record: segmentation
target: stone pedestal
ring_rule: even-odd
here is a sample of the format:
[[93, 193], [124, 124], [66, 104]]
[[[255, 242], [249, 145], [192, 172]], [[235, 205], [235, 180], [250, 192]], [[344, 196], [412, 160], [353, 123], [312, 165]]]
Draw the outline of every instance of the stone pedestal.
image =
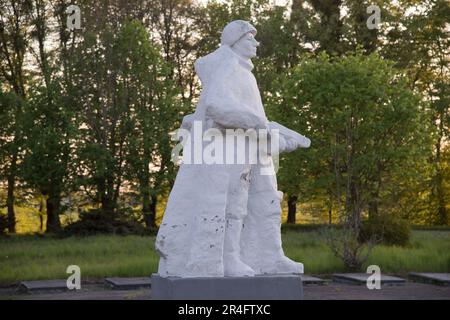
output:
[[161, 300], [303, 300], [303, 289], [301, 275], [269, 275], [250, 277], [203, 277], [189, 278], [169, 277], [165, 278], [161, 277], [157, 274], [153, 274], [151, 278], [151, 295], [152, 299]]

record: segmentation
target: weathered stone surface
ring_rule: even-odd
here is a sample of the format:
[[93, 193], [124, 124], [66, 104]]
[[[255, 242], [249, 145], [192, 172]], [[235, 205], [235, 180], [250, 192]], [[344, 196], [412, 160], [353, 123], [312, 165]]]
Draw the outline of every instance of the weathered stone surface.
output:
[[210, 277], [188, 278], [170, 277], [164, 278], [154, 273], [152, 276], [152, 284], [151, 295], [152, 299], [161, 300], [267, 300], [299, 300], [303, 299], [303, 288], [300, 276], [296, 275], [279, 275], [265, 276], [243, 277]]
[[221, 45], [217, 50], [197, 60], [194, 65], [202, 84], [202, 91], [194, 114], [186, 115], [177, 134], [183, 141], [183, 159], [168, 200], [162, 223], [159, 228], [155, 246], [160, 256], [158, 274], [162, 277], [236, 277], [275, 274], [303, 274], [303, 263], [293, 261], [286, 257], [282, 248], [280, 226], [282, 192], [278, 190], [274, 163], [279, 153], [293, 151], [299, 148], [308, 148], [311, 142], [307, 137], [267, 119], [256, 80], [252, 72], [253, 66], [251, 59], [255, 57], [259, 43], [255, 40], [256, 29], [247, 21], [237, 20], [228, 24], [222, 32]]
[[125, 278], [115, 277], [111, 277], [113, 278], [106, 278], [104, 281], [114, 289], [121, 290], [127, 290], [143, 288], [147, 288], [151, 287], [151, 281], [150, 277]]
[[320, 278], [308, 275], [303, 274], [300, 276], [304, 285], [313, 284], [324, 284], [330, 281]]
[[26, 292], [50, 291], [55, 290], [53, 291], [60, 290], [68, 290], [67, 286], [66, 279], [57, 279], [53, 280], [46, 280], [26, 281], [22, 281], [19, 286], [19, 291]]
[[413, 280], [427, 283], [431, 283], [441, 285], [450, 286], [450, 273], [410, 273], [409, 276]]
[[[343, 274], [333, 274], [333, 281], [348, 283], [361, 284], [362, 284], [366, 285], [368, 277], [372, 274], [362, 273], [347, 273]], [[392, 285], [403, 284], [405, 283], [405, 279], [393, 276], [385, 275], [381, 274], [381, 284], [383, 285], [388, 284]]]

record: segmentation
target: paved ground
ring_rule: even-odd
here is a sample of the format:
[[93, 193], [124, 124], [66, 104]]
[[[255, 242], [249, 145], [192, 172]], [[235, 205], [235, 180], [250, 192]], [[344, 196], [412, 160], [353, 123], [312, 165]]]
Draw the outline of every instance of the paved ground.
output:
[[[408, 282], [404, 285], [384, 286], [379, 290], [368, 290], [366, 286], [338, 283], [332, 282], [324, 285], [310, 284], [304, 286], [305, 299], [312, 300], [330, 300], [343, 299], [378, 300], [382, 299], [387, 300], [396, 299], [419, 300], [429, 299], [436, 300], [450, 300], [450, 286], [442, 286], [427, 284]], [[112, 290], [101, 284], [91, 284], [83, 286], [81, 290], [77, 291], [57, 292], [48, 292], [28, 294], [21, 294], [17, 292], [15, 288], [0, 288], [0, 300], [88, 300], [151, 300], [150, 289], [128, 290]]]
[[383, 286], [378, 290], [369, 290], [365, 285], [357, 285], [338, 283], [333, 282], [326, 285], [309, 285], [304, 287], [304, 291], [305, 299], [314, 300], [386, 300], [450, 300], [450, 286], [440, 286], [427, 284], [407, 282], [405, 285], [387, 285]]
[[82, 285], [82, 289], [75, 291], [65, 291], [49, 292], [51, 291], [32, 293], [20, 293], [14, 288], [6, 288], [0, 289], [0, 300], [150, 300], [150, 289], [122, 290], [113, 290], [102, 284], [90, 284], [88, 285]]

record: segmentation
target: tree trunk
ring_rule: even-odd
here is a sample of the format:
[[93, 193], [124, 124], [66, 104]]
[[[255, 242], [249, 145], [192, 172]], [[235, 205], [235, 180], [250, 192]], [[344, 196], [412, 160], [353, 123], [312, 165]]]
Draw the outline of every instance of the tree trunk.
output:
[[347, 206], [346, 211], [349, 217], [349, 221], [348, 222], [355, 230], [359, 230], [360, 226], [361, 216], [360, 204], [358, 195], [358, 191], [357, 178], [351, 173], [349, 180], [347, 190]]
[[43, 208], [44, 206], [43, 201], [43, 197], [41, 196], [39, 208], [39, 213], [40, 227], [40, 231], [42, 232], [44, 231], [43, 220]]
[[49, 196], [46, 201], [47, 207], [47, 214], [46, 233], [50, 233], [59, 231], [61, 227], [60, 220], [59, 221], [60, 207], [60, 196], [58, 195], [49, 194]]
[[439, 202], [438, 213], [439, 219], [438, 221], [439, 225], [446, 226], [448, 223], [448, 217], [447, 210], [445, 204], [445, 203], [442, 198], [439, 198]]
[[370, 198], [368, 202], [368, 213], [369, 219], [371, 219], [377, 216], [378, 216], [379, 210], [379, 199], [381, 184], [382, 169], [383, 167], [379, 160], [377, 163], [377, 169], [373, 179], [374, 186], [370, 193]]
[[151, 224], [152, 227], [156, 227], [156, 215], [157, 199], [157, 195], [152, 195], [151, 198], [150, 210]]
[[332, 203], [330, 200], [330, 203], [328, 207], [328, 224], [331, 225], [332, 223], [332, 211], [333, 205], [332, 207]]
[[355, 168], [354, 161], [355, 152], [354, 133], [355, 123], [357, 123], [357, 119], [354, 119], [353, 110], [347, 122], [346, 129], [347, 155], [347, 164], [346, 201], [345, 205], [346, 217], [346, 223], [355, 230], [359, 232], [360, 228], [361, 212], [361, 205], [359, 195], [359, 182], [356, 172], [357, 168]]
[[145, 190], [143, 192], [142, 190], [143, 199], [142, 203], [143, 203], [142, 213], [143, 215], [145, 224], [147, 229], [150, 230], [156, 227], [155, 219], [156, 215], [156, 203], [157, 201], [156, 196], [151, 196], [149, 191]]
[[15, 185], [16, 164], [17, 160], [17, 150], [15, 150], [13, 154], [10, 171], [8, 176], [7, 199], [7, 206], [8, 228], [8, 233], [16, 233], [16, 221], [14, 205], [15, 199], [14, 195]]
[[[437, 200], [438, 213], [437, 222], [438, 225], [448, 225], [448, 219], [446, 205], [444, 196], [443, 175], [441, 164], [441, 143], [442, 139], [440, 136], [436, 144], [436, 152], [435, 167], [436, 165], [435, 185]], [[441, 121], [442, 123], [442, 116]]]
[[101, 208], [102, 213], [110, 216], [112, 220], [115, 213], [116, 205], [113, 198], [113, 189], [109, 184], [108, 180], [104, 177], [102, 177], [97, 184], [97, 187], [99, 191], [100, 196]]
[[298, 198], [297, 196], [289, 196], [288, 199], [288, 210], [287, 223], [294, 224], [296, 223], [296, 206]]
[[[443, 183], [443, 174], [441, 170], [440, 171], [440, 167], [436, 175], [436, 189], [438, 209], [438, 219], [437, 223], [444, 226], [448, 224], [448, 218], [446, 205], [444, 196]], [[438, 166], [440, 165], [439, 163]]]
[[377, 201], [378, 196], [377, 194], [373, 194], [372, 193], [371, 198], [368, 202], [368, 215], [369, 219], [372, 219], [378, 215], [378, 199]]

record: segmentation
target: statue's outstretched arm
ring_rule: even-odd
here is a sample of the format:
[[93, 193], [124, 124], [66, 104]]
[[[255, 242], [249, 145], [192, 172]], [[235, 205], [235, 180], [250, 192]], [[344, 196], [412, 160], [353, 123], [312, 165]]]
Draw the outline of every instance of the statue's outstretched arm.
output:
[[268, 124], [268, 127], [272, 135], [272, 130], [277, 130], [279, 135], [279, 141], [280, 153], [285, 152], [290, 152], [295, 150], [299, 148], [308, 148], [311, 143], [310, 139], [274, 121], [270, 121]]
[[240, 106], [230, 106], [225, 102], [223, 103], [218, 103], [213, 105], [209, 105], [206, 111], [206, 117], [211, 119], [217, 123], [221, 126], [225, 128], [239, 129], [266, 129], [266, 123], [264, 119], [262, 119], [252, 112], [246, 107], [242, 105]]

